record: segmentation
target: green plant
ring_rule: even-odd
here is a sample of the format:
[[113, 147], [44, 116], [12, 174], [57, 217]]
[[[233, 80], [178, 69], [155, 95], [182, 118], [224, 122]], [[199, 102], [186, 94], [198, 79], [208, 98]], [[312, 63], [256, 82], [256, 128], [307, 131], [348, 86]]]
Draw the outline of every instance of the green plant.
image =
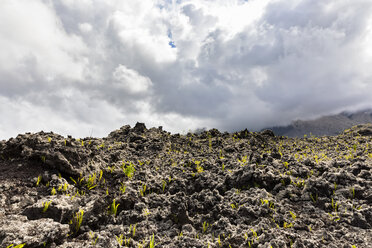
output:
[[293, 226], [293, 224], [291, 223], [284, 222], [283, 224], [283, 228], [289, 228]]
[[121, 184], [120, 188], [119, 188], [122, 194], [124, 194], [126, 190], [126, 188], [127, 186], [123, 184], [125, 183], [121, 183]]
[[135, 235], [136, 229], [137, 224], [133, 225], [134, 226], [130, 225], [129, 232], [132, 232], [132, 237], [136, 236]]
[[293, 212], [289, 211], [289, 213], [290, 213], [292, 218], [294, 219], [292, 220], [296, 220], [296, 216]]
[[217, 243], [218, 243], [220, 247], [222, 246], [221, 241], [220, 234], [218, 237]]
[[220, 150], [219, 155], [219, 157], [221, 160], [224, 159], [223, 155], [222, 154], [222, 150]]
[[242, 157], [241, 161], [239, 158], [238, 161], [242, 167], [243, 166], [247, 163], [247, 156], [243, 156], [245, 157]]
[[94, 246], [95, 246], [98, 240], [98, 234], [96, 238], [96, 235], [94, 234], [95, 233], [90, 231], [89, 234], [92, 240], [91, 244]]
[[135, 170], [135, 168], [134, 163], [133, 165], [131, 161], [129, 164], [129, 165], [124, 166], [123, 164], [123, 168], [122, 166], [123, 170], [123, 171], [128, 178], [131, 179], [133, 177]]
[[123, 240], [123, 234], [122, 234], [119, 236], [114, 235], [116, 236], [116, 239], [120, 247], [122, 247], [123, 243], [124, 243], [125, 246], [129, 246], [131, 238], [127, 239], [125, 236]]
[[8, 248], [12, 247], [13, 248], [23, 248], [26, 244], [27, 243], [22, 243], [24, 244], [21, 244], [14, 246], [14, 244], [12, 244], [6, 247]]
[[351, 190], [352, 195], [352, 199], [356, 198], [355, 197], [355, 190], [353, 186], [350, 190]]
[[47, 211], [48, 208], [52, 201], [51, 199], [49, 202], [45, 202], [42, 204], [43, 208], [42, 213], [43, 211], [43, 213]]
[[122, 247], [124, 239], [123, 241], [123, 234], [119, 235], [121, 236], [117, 236], [115, 235], [117, 241], [119, 245], [119, 247]]
[[140, 189], [140, 194], [142, 197], [145, 196], [146, 190], [146, 186], [147, 188], [146, 184], [143, 184], [142, 187], [142, 189]]
[[203, 223], [203, 233], [205, 233], [206, 232], [208, 227], [209, 227], [209, 222], [208, 224], [205, 220]]
[[40, 186], [39, 185], [42, 179], [42, 178], [41, 174], [40, 176], [38, 176], [36, 184], [36, 186]]
[[166, 181], [164, 180], [162, 180], [162, 187], [163, 193], [165, 188], [166, 184]]
[[195, 162], [197, 173], [202, 173], [204, 170], [202, 166], [200, 165], [201, 161], [195, 161]]
[[84, 211], [82, 209], [75, 213], [76, 214], [72, 217], [74, 218], [70, 221], [70, 224], [72, 224], [76, 234], [79, 230], [81, 226], [83, 219]]
[[120, 204], [115, 204], [115, 200], [114, 198], [112, 204], [108, 207], [109, 209], [109, 214], [112, 215], [116, 216], [118, 207]]
[[314, 203], [316, 203], [318, 199], [318, 194], [315, 195], [315, 198], [310, 192], [310, 197]]
[[149, 248], [153, 248], [158, 245], [156, 244], [155, 243], [155, 242], [154, 233], [150, 239]]
[[143, 212], [144, 216], [146, 216], [150, 215], [150, 211], [146, 208], [142, 210], [144, 211]]
[[335, 202], [333, 198], [332, 199], [331, 204], [333, 209], [334, 209], [335, 212], [337, 212], [338, 208], [338, 202]]
[[54, 195], [57, 193], [54, 187], [53, 187], [51, 191], [51, 194]]
[[89, 179], [88, 177], [86, 185], [89, 190], [90, 190], [96, 187], [97, 186], [96, 181], [96, 173], [91, 174], [93, 175], [89, 175]]
[[252, 229], [251, 229], [254, 239], [255, 237], [258, 241], [259, 238], [256, 232]]

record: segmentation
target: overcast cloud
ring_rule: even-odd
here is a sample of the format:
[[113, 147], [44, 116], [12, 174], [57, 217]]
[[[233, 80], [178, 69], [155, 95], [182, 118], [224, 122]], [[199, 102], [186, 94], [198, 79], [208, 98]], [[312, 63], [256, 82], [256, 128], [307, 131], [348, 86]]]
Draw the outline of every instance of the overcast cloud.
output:
[[295, 119], [306, 119], [347, 110], [355, 110], [372, 107], [372, 2], [368, 0], [247, 0], [133, 0], [129, 1], [109, 0], [0, 0], [0, 139], [6, 139], [28, 131], [53, 131], [63, 135], [71, 134], [77, 137], [95, 136], [101, 137], [125, 124], [134, 125], [137, 121], [145, 122], [148, 127], [161, 126], [172, 132], [184, 132], [203, 127], [232, 131], [244, 129], [257, 130], [268, 126], [288, 124]]

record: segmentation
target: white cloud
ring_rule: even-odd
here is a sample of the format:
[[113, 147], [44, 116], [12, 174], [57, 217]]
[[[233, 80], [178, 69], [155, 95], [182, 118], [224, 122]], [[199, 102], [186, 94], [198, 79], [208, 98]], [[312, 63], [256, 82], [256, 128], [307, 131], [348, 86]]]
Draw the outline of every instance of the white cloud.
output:
[[80, 23], [79, 25], [79, 29], [84, 33], [88, 33], [92, 31], [93, 28], [91, 24], [87, 23]]
[[86, 48], [79, 37], [75, 35], [69, 35], [64, 32], [62, 24], [56, 16], [53, 9], [48, 5], [36, 0], [19, 0], [15, 1], [9, 0], [5, 0], [0, 2], [0, 46], [2, 49], [0, 55], [1, 70], [11, 74], [16, 77], [21, 77], [24, 75], [18, 75], [17, 70], [27, 67], [31, 69], [36, 73], [40, 73], [42, 77], [47, 77], [51, 79], [59, 77], [65, 77], [71, 80], [82, 80], [85, 63], [84, 56]]
[[115, 70], [113, 74], [114, 79], [117, 81], [118, 87], [132, 94], [140, 93], [144, 93], [145, 92], [150, 88], [152, 84], [151, 80], [147, 77], [144, 77], [140, 75], [137, 71], [130, 69], [127, 68], [123, 65], [119, 65]]
[[138, 121], [146, 122], [148, 126], [162, 125], [167, 131], [180, 132], [200, 127], [215, 127], [231, 131], [244, 128], [259, 129], [268, 126], [288, 123], [293, 119], [315, 117], [344, 110], [372, 107], [372, 90], [370, 65], [372, 61], [372, 3], [368, 0], [313, 1], [309, 0], [178, 0], [107, 1], [93, 0], [72, 1], [68, 0], [1, 0], [0, 5], [0, 85], [1, 114], [10, 117], [0, 119], [0, 138], [7, 138], [20, 132], [44, 129], [77, 136], [87, 135], [86, 130], [94, 129], [93, 135], [102, 136], [127, 123], [133, 125]]

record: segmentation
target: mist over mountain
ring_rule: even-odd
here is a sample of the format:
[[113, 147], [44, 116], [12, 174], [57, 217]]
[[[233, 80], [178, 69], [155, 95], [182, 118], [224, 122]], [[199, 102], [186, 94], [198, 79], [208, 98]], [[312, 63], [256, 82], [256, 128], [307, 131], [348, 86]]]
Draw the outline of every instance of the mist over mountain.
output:
[[293, 121], [290, 125], [273, 127], [270, 128], [276, 135], [292, 137], [301, 137], [305, 135], [313, 135], [317, 136], [330, 135], [336, 135], [340, 134], [344, 130], [350, 128], [355, 125], [361, 124], [372, 123], [372, 109], [366, 109], [368, 110], [354, 111], [356, 112], [345, 111], [335, 115], [330, 115], [321, 117], [316, 119], [308, 120], [297, 120]]

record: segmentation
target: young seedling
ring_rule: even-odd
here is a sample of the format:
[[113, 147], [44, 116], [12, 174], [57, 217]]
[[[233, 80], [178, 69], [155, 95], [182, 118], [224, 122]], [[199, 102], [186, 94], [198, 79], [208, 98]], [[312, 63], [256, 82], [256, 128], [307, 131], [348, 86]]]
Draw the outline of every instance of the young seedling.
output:
[[332, 203], [331, 201], [332, 208], [333, 208], [336, 213], [338, 209], [338, 202], [335, 202], [333, 198], [332, 199]]
[[318, 200], [318, 194], [315, 195], [315, 198], [310, 192], [310, 197], [315, 204]]
[[239, 158], [238, 161], [242, 167], [243, 166], [247, 163], [247, 156], [245, 156], [240, 160]]
[[51, 199], [49, 202], [45, 202], [42, 204], [43, 208], [42, 212], [45, 213], [47, 210], [52, 201]]
[[291, 223], [284, 222], [283, 224], [283, 228], [289, 228], [293, 226], [293, 224]]
[[283, 165], [284, 165], [286, 169], [288, 169], [288, 165], [289, 163], [288, 162], [284, 162]]
[[71, 219], [70, 224], [72, 224], [75, 230], [75, 232], [76, 234], [79, 230], [81, 226], [83, 218], [84, 212], [83, 210], [79, 210], [74, 216], [72, 220]]
[[222, 150], [220, 150], [219, 155], [219, 157], [221, 160], [224, 159], [223, 155], [222, 154]]
[[154, 233], [150, 239], [149, 248], [153, 248], [158, 245], [156, 244], [155, 243], [155, 242]]
[[41, 174], [40, 176], [38, 176], [36, 184], [36, 186], [40, 186], [39, 185], [42, 179], [42, 178]]
[[119, 245], [119, 247], [122, 247], [124, 241], [123, 238], [123, 234], [119, 235], [121, 236], [117, 236], [115, 235], [117, 241]]
[[26, 244], [27, 243], [22, 243], [24, 244], [21, 244], [14, 246], [14, 244], [9, 245], [9, 246], [6, 247], [9, 248], [23, 248]]
[[135, 235], [136, 229], [137, 224], [133, 225], [135, 226], [130, 225], [129, 232], [133, 231], [132, 232], [132, 237], [136, 236]]
[[51, 191], [51, 195], [55, 195], [57, 193], [54, 187], [53, 187]]
[[166, 181], [164, 180], [162, 180], [162, 188], [163, 192], [164, 192], [166, 184]]
[[255, 237], [258, 241], [259, 238], [256, 232], [252, 229], [251, 229], [254, 239]]
[[296, 220], [296, 216], [293, 212], [289, 211], [289, 214], [290, 212], [292, 219], [293, 217], [294, 222]]
[[195, 161], [197, 173], [202, 173], [204, 170], [202, 166], [200, 165], [201, 161]]
[[123, 184], [125, 183], [121, 183], [121, 184], [120, 188], [119, 188], [122, 194], [124, 194], [126, 190], [126, 188], [127, 186]]
[[205, 233], [206, 232], [208, 227], [209, 227], [209, 222], [208, 224], [205, 220], [203, 223], [203, 233]]
[[96, 187], [97, 186], [96, 181], [96, 173], [93, 173], [91, 176], [90, 174], [86, 184], [87, 188], [90, 190]]
[[144, 216], [146, 216], [150, 215], [150, 211], [146, 208], [142, 210], [144, 211], [143, 212]]
[[115, 199], [113, 199], [113, 203], [107, 208], [111, 209], [109, 210], [109, 214], [112, 215], [116, 216], [118, 207], [120, 204], [115, 204]]
[[129, 165], [128, 165], [124, 167], [123, 166], [123, 171], [128, 178], [131, 179], [132, 179], [133, 176], [135, 171], [135, 168], [134, 163], [133, 165], [130, 161]]
[[353, 186], [350, 190], [352, 194], [352, 199], [356, 198], [355, 197], [355, 190]]
[[147, 188], [146, 184], [143, 184], [142, 187], [142, 189], [140, 189], [140, 194], [143, 198], [145, 196], [146, 190], [146, 186]]
[[91, 243], [94, 247], [95, 246], [98, 240], [98, 234], [96, 238], [96, 235], [94, 234], [95, 233], [90, 231], [89, 234], [92, 240]]

